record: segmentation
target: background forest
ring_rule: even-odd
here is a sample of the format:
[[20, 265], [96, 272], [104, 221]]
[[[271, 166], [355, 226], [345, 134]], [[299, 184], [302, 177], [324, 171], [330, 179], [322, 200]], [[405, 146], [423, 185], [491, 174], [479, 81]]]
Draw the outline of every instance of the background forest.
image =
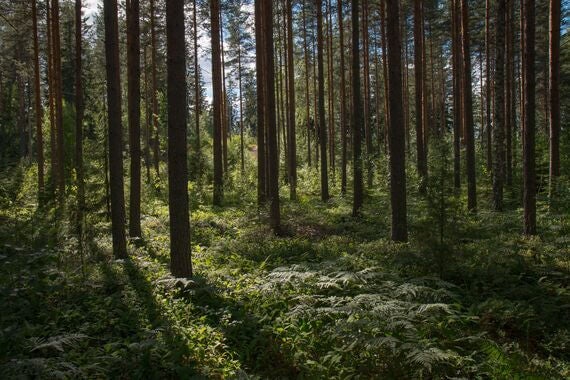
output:
[[425, 378], [570, 379], [570, 65], [569, 2], [558, 0], [278, 0], [100, 0], [13, 0], [0, 2], [0, 378]]

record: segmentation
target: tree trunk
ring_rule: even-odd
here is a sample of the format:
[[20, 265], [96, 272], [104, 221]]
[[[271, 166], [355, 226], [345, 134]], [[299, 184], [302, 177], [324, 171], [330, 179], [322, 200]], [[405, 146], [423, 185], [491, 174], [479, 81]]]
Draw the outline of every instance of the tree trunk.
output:
[[461, 0], [461, 10], [462, 20], [461, 25], [462, 45], [463, 67], [463, 98], [463, 112], [464, 110], [463, 120], [465, 133], [466, 153], [467, 178], [468, 186], [468, 210], [472, 211], [476, 211], [477, 206], [476, 191], [476, 170], [475, 155], [474, 132], [472, 101], [472, 84], [470, 46], [469, 27], [469, 21], [468, 0]]
[[266, 142], [265, 133], [266, 129], [265, 116], [265, 102], [266, 98], [265, 93], [265, 59], [263, 49], [264, 49], [262, 15], [262, 0], [255, 0], [255, 24], [256, 46], [256, 66], [257, 106], [257, 150], [258, 172], [257, 192], [258, 206], [262, 206], [267, 200], [266, 154]]
[[365, 138], [366, 158], [367, 186], [371, 189], [373, 185], [373, 156], [372, 139], [370, 123], [370, 77], [369, 40], [368, 19], [369, 5], [368, 0], [363, 0], [363, 14], [362, 37], [363, 65], [363, 89], [364, 93], [363, 104], [363, 117]]
[[224, 103], [222, 99], [222, 74], [220, 50], [220, 9], [219, 0], [210, 0], [211, 10], [211, 34], [212, 56], [212, 74], [213, 96], [213, 120], [214, 170], [213, 204], [216, 206], [221, 206], [223, 199], [223, 149], [222, 145], [223, 131], [222, 108]]
[[49, 0], [46, 0], [46, 10], [47, 18], [46, 22], [47, 26], [47, 71], [48, 85], [49, 89], [48, 93], [50, 129], [50, 168], [51, 172], [50, 187], [50, 195], [53, 196], [56, 190], [57, 167], [56, 139], [55, 110], [55, 84], [54, 75], [55, 75], [53, 55], [53, 48], [51, 7]]
[[140, 134], [140, 34], [139, 7], [139, 0], [127, 0], [126, 4], [127, 22], [127, 50], [128, 102], [129, 141], [130, 155], [130, 178], [129, 233], [130, 237], [141, 237], [140, 209], [141, 187], [141, 157]]
[[303, 26], [303, 43], [304, 55], [305, 77], [305, 99], [306, 113], [305, 117], [307, 132], [307, 163], [309, 167], [312, 165], [311, 154], [311, 135], [310, 106], [309, 81], [310, 77], [309, 70], [309, 58], [307, 38], [306, 13], [306, 6], [307, 8], [306, 0], [303, 0], [302, 10]]
[[424, 113], [424, 85], [423, 36], [423, 28], [424, 23], [422, 15], [422, 0], [414, 0], [414, 59], [415, 81], [416, 124], [417, 171], [420, 177], [420, 192], [425, 192], [425, 182], [427, 175], [427, 161], [424, 142], [424, 130], [425, 130], [423, 117]]
[[390, 94], [389, 98], [390, 114], [389, 137], [390, 161], [390, 186], [392, 217], [392, 227], [391, 238], [395, 241], [404, 242], [408, 240], [407, 222], [405, 155], [405, 137], [403, 107], [401, 102], [402, 96], [401, 82], [402, 78], [401, 69], [401, 42], [399, 30], [399, 0], [386, 0], [388, 53], [389, 69], [389, 81], [388, 85]]
[[352, 69], [351, 73], [352, 77], [351, 81], [352, 89], [351, 93], [352, 99], [352, 140], [353, 158], [353, 216], [358, 216], [363, 203], [363, 177], [362, 154], [361, 144], [362, 122], [362, 104], [360, 78], [360, 56], [359, 52], [360, 48], [359, 33], [359, 0], [352, 0]]
[[188, 188], [187, 150], [186, 91], [186, 63], [184, 9], [184, 0], [169, 0], [166, 5], [167, 55], [167, 78], [168, 126], [168, 174], [169, 196], [170, 234], [170, 265], [172, 274], [176, 277], [192, 277], [190, 238]]
[[109, 155], [111, 210], [113, 245], [114, 257], [121, 258], [126, 258], [127, 254], [125, 230], [125, 211], [123, 173], [122, 148], [121, 97], [118, 23], [117, 6], [117, 0], [104, 0], [105, 46], [107, 88]]
[[38, 31], [37, 10], [36, 0], [32, 0], [32, 12], [33, 34], [34, 62], [34, 93], [36, 120], [37, 159], [38, 171], [38, 198], [40, 206], [43, 202], [43, 196], [45, 184], [44, 181], [44, 166], [43, 139], [42, 124], [43, 112], [41, 102], [40, 72], [39, 57]]
[[317, 125], [320, 143], [320, 160], [321, 166], [320, 170], [321, 174], [321, 199], [326, 202], [329, 198], [328, 179], [327, 150], [327, 135], [325, 115], [324, 92], [324, 78], [323, 55], [324, 42], [323, 39], [323, 25], [322, 0], [316, 0], [317, 14], [317, 55], [318, 77], [318, 114], [319, 116]]
[[461, 185], [461, 148], [460, 143], [462, 112], [462, 96], [461, 91], [462, 75], [461, 61], [462, 63], [460, 40], [460, 25], [458, 0], [452, 0], [452, 43], [453, 77], [453, 138], [454, 172], [454, 189], [460, 189]]
[[85, 204], [85, 190], [83, 160], [83, 124], [84, 108], [82, 76], [82, 4], [81, 0], [76, 0], [75, 5], [75, 21], [76, 25], [75, 36], [76, 41], [75, 84], [76, 130], [75, 153], [75, 161], [77, 181], [77, 205], [76, 228], [79, 244], [80, 253], [82, 254], [83, 250], [82, 239], [83, 241], [83, 223]]
[[516, 115], [513, 114], [514, 106], [514, 84], [515, 80], [514, 63], [514, 55], [513, 51], [514, 39], [513, 21], [514, 15], [514, 0], [506, 0], [506, 32], [505, 49], [506, 53], [505, 94], [505, 135], [506, 153], [505, 182], [507, 186], [512, 186], [512, 138], [515, 122]]
[[494, 149], [495, 151], [493, 165], [493, 207], [495, 211], [503, 211], [503, 190], [505, 175], [505, 109], [505, 35], [506, 7], [505, 0], [498, 0], [497, 4], [496, 21], [495, 50], [495, 76], [494, 85], [495, 101], [493, 137]]
[[153, 148], [154, 164], [157, 177], [160, 177], [160, 138], [158, 118], [157, 77], [157, 47], [155, 21], [155, 0], [150, 0], [150, 18], [151, 40], [151, 55], [152, 77], [152, 103], [153, 123], [153, 127], [155, 135]]
[[202, 154], [201, 149], [200, 126], [201, 102], [199, 71], [198, 44], [197, 6], [197, 0], [193, 0], [193, 27], [194, 33], [193, 40], [194, 62], [194, 74], [195, 96], [195, 125], [196, 143], [197, 167], [196, 180], [197, 178], [198, 187], [201, 187], [202, 171]]
[[289, 179], [290, 191], [290, 198], [293, 200], [297, 198], [296, 192], [297, 182], [297, 173], [296, 130], [295, 119], [296, 111], [295, 88], [293, 45], [293, 25], [292, 4], [292, 0], [287, 0], [287, 41], [288, 51], [287, 55], [288, 65], [288, 82], [289, 104], [288, 112], [289, 112], [288, 148]]
[[534, 235], [537, 233], [536, 218], [536, 188], [535, 137], [535, 29], [535, 0], [524, 0], [524, 32], [523, 36], [524, 42], [523, 62], [524, 82], [524, 116], [523, 131], [524, 135], [523, 144], [523, 195], [524, 217], [524, 235]]
[[340, 110], [340, 127], [342, 156], [341, 159], [341, 194], [346, 196], [347, 184], [347, 140], [348, 130], [346, 116], [347, 112], [346, 105], [346, 86], [345, 67], [344, 34], [343, 5], [342, 1], [337, 1], [338, 18], [340, 47], [339, 46], [340, 62]]
[[486, 117], [486, 158], [487, 170], [492, 170], [492, 128], [493, 130], [492, 121], [492, 112], [491, 108], [492, 94], [491, 61], [491, 48], [490, 43], [491, 37], [490, 30], [491, 0], [486, 0], [485, 25], [485, 50], [486, 60], [485, 69], [486, 91], [485, 101]]
[[52, 0], [52, 23], [53, 57], [52, 55], [54, 72], [53, 72], [55, 96], [54, 105], [55, 103], [56, 139], [56, 149], [57, 171], [56, 175], [57, 179], [58, 197], [60, 203], [64, 203], [65, 187], [65, 173], [64, 150], [63, 109], [63, 92], [61, 57], [60, 27], [59, 24], [59, 0]]
[[550, 197], [556, 196], [557, 177], [560, 177], [560, 132], [561, 128], [560, 117], [560, 90], [559, 86], [560, 78], [560, 34], [561, 12], [561, 4], [560, 0], [550, 0], [550, 11], [549, 32], [550, 36], [549, 59], [549, 89], [550, 111], [549, 115], [550, 129], [550, 168], [549, 172], [550, 178]]

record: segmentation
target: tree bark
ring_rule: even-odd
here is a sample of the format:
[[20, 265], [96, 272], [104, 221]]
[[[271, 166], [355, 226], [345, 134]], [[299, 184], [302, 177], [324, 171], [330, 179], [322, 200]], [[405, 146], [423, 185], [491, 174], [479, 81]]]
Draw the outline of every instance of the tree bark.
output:
[[523, 60], [524, 84], [524, 115], [523, 132], [524, 136], [523, 143], [523, 196], [524, 218], [524, 235], [534, 235], [537, 233], [536, 218], [536, 188], [535, 137], [535, 28], [535, 0], [524, 0], [524, 22], [523, 20], [524, 30], [523, 36], [524, 42]]
[[317, 14], [317, 55], [318, 77], [318, 115], [319, 113], [318, 127], [320, 147], [320, 160], [321, 165], [320, 169], [321, 177], [321, 199], [325, 202], [329, 200], [328, 175], [327, 152], [327, 135], [325, 115], [324, 92], [324, 75], [323, 50], [324, 46], [323, 35], [323, 25], [322, 0], [316, 0]]
[[401, 42], [399, 30], [399, 0], [386, 0], [388, 53], [389, 71], [389, 81], [388, 85], [390, 94], [389, 100], [390, 112], [389, 138], [390, 160], [390, 186], [392, 217], [392, 226], [391, 237], [393, 241], [403, 242], [408, 241], [407, 222], [405, 155], [405, 139], [404, 120], [402, 103], [401, 70]]
[[342, 156], [341, 159], [341, 194], [346, 196], [347, 184], [347, 140], [348, 130], [346, 116], [347, 112], [346, 105], [346, 84], [345, 69], [346, 71], [345, 63], [344, 30], [343, 1], [337, 1], [337, 7], [339, 31], [340, 77], [340, 127]]
[[262, 0], [255, 0], [255, 24], [256, 46], [256, 67], [257, 107], [257, 151], [258, 171], [257, 192], [258, 206], [264, 205], [267, 200], [267, 194], [266, 189], [267, 185], [266, 168], [266, 142], [265, 133], [266, 129], [265, 116], [265, 80], [264, 76], [265, 72], [265, 59], [263, 49], [264, 49], [262, 15]]
[[125, 212], [122, 151], [123, 146], [122, 139], [121, 104], [120, 66], [119, 51], [119, 40], [117, 6], [117, 0], [104, 0], [105, 46], [107, 88], [109, 155], [111, 210], [113, 249], [116, 258], [126, 258], [127, 254], [125, 230]]
[[158, 102], [157, 93], [158, 89], [157, 84], [157, 40], [155, 22], [155, 0], [150, 0], [150, 18], [151, 40], [151, 55], [152, 77], [152, 103], [153, 123], [153, 127], [155, 135], [153, 148], [154, 164], [157, 177], [160, 177], [160, 135], [159, 130], [158, 107]]
[[194, 74], [195, 96], [195, 127], [196, 141], [197, 169], [196, 178], [199, 187], [201, 187], [202, 171], [202, 155], [201, 148], [200, 125], [201, 103], [199, 72], [198, 49], [198, 36], [197, 13], [197, 0], [193, 0], [193, 27], [194, 33], [193, 40], [194, 62]]
[[421, 183], [420, 186], [420, 192], [425, 192], [425, 182], [427, 175], [427, 160], [424, 142], [424, 132], [425, 128], [424, 124], [424, 69], [423, 52], [424, 48], [423, 39], [423, 33], [424, 23], [422, 15], [422, 0], [414, 0], [414, 59], [415, 79], [416, 127], [417, 168]]
[[362, 123], [362, 104], [360, 78], [360, 64], [359, 17], [359, 0], [352, 0], [352, 62], [351, 81], [352, 89], [351, 93], [352, 99], [352, 130], [353, 170], [353, 208], [352, 212], [353, 216], [358, 216], [363, 203], [363, 172], [361, 143]]
[[130, 237], [141, 237], [140, 209], [141, 187], [141, 156], [140, 133], [140, 50], [140, 39], [139, 0], [127, 0], [126, 4], [127, 22], [127, 52], [128, 102], [129, 140], [130, 156], [130, 177], [129, 220], [129, 233]]
[[32, 12], [33, 34], [34, 64], [34, 95], [36, 119], [37, 160], [38, 170], [38, 199], [40, 206], [43, 202], [43, 197], [45, 185], [43, 142], [43, 134], [42, 130], [43, 118], [43, 112], [41, 102], [40, 72], [39, 55], [38, 30], [37, 11], [36, 0], [32, 0]]
[[288, 82], [289, 104], [288, 113], [289, 111], [288, 149], [289, 178], [290, 192], [290, 198], [294, 201], [297, 197], [297, 174], [296, 129], [295, 121], [296, 109], [295, 84], [293, 50], [293, 25], [292, 4], [292, 0], [287, 0], [287, 41], [288, 51], [287, 55], [288, 67]]
[[556, 193], [557, 179], [560, 175], [560, 132], [561, 128], [560, 117], [560, 36], [561, 10], [561, 0], [550, 0], [549, 32], [550, 36], [549, 59], [550, 63], [549, 68], [549, 92], [550, 110], [549, 114], [550, 132], [550, 168], [549, 172], [550, 180], [550, 198], [554, 197]]
[[52, 44], [53, 53], [52, 57], [53, 61], [54, 95], [56, 131], [56, 149], [57, 171], [56, 176], [57, 180], [58, 198], [60, 203], [64, 203], [65, 187], [65, 172], [64, 149], [63, 110], [62, 75], [60, 29], [59, 18], [59, 0], [52, 0], [52, 34], [53, 46]]
[[213, 204], [217, 206], [221, 206], [223, 199], [223, 149], [222, 145], [223, 131], [222, 108], [224, 103], [222, 99], [222, 74], [220, 50], [220, 9], [219, 0], [210, 0], [211, 33], [212, 57], [212, 74], [213, 96], [213, 125], [214, 163], [214, 177]]
[[76, 130], [75, 153], [75, 161], [77, 181], [77, 205], [76, 228], [79, 244], [79, 248], [81, 255], [83, 252], [83, 224], [85, 205], [85, 187], [83, 161], [83, 128], [84, 106], [82, 76], [82, 4], [81, 0], [75, 0], [75, 20], [76, 26], [75, 37], [76, 41], [75, 84]]
[[495, 76], [494, 85], [495, 101], [493, 137], [494, 148], [493, 175], [493, 207], [495, 211], [503, 211], [503, 191], [505, 175], [505, 119], [505, 50], [505, 35], [506, 7], [505, 0], [497, 0], [495, 47]]
[[168, 174], [169, 196], [170, 234], [170, 266], [172, 274], [176, 277], [192, 277], [192, 268], [190, 256], [190, 236], [188, 186], [187, 151], [186, 70], [186, 61], [184, 11], [184, 0], [169, 0], [166, 5], [167, 55], [167, 71], [168, 131]]
[[462, 20], [461, 25], [462, 45], [463, 67], [463, 95], [462, 99], [463, 103], [463, 119], [465, 135], [466, 151], [466, 156], [468, 196], [468, 201], [467, 208], [471, 211], [476, 211], [477, 207], [476, 190], [476, 170], [475, 155], [474, 132], [472, 101], [472, 86], [471, 63], [470, 48], [469, 25], [469, 13], [467, 0], [461, 0], [461, 16]]

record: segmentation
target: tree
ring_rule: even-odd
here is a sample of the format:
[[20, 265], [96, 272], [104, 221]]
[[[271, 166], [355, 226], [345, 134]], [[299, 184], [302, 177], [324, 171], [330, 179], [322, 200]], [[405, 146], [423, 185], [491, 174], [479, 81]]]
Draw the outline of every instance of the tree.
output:
[[141, 237], [140, 210], [141, 186], [141, 155], [140, 132], [140, 99], [141, 95], [140, 86], [140, 76], [141, 72], [140, 63], [140, 32], [139, 9], [139, 0], [127, 0], [126, 4], [127, 16], [127, 50], [128, 100], [129, 146], [130, 148], [130, 176], [129, 235], [132, 237]]
[[122, 151], [123, 146], [122, 139], [121, 102], [120, 66], [119, 53], [119, 36], [118, 29], [117, 0], [104, 0], [105, 45], [106, 67], [107, 97], [108, 119], [109, 161], [111, 204], [111, 213], [113, 244], [113, 250], [116, 258], [126, 258], [127, 254], [125, 230], [125, 212]]
[[550, 168], [549, 172], [550, 182], [550, 197], [555, 196], [557, 183], [557, 179], [560, 175], [560, 132], [561, 128], [560, 117], [560, 35], [561, 9], [561, 0], [550, 0], [549, 35], [550, 39], [549, 50], [549, 99], [550, 146]]
[[318, 121], [317, 125], [320, 145], [320, 151], [321, 155], [320, 159], [321, 187], [321, 199], [326, 202], [329, 198], [328, 179], [327, 150], [327, 134], [325, 118], [324, 89], [324, 78], [323, 55], [323, 25], [322, 0], [316, 0], [317, 16], [317, 55], [318, 77]]
[[339, 93], [340, 101], [340, 128], [342, 153], [341, 162], [341, 192], [344, 196], [346, 194], [347, 182], [347, 142], [348, 137], [347, 112], [346, 96], [345, 57], [344, 32], [344, 26], [343, 3], [342, 1], [337, 1], [338, 22], [339, 30], [339, 35], [340, 73], [340, 95]]
[[472, 84], [471, 63], [470, 48], [468, 0], [461, 0], [461, 28], [462, 50], [463, 63], [462, 86], [463, 118], [464, 131], [465, 135], [467, 176], [468, 188], [468, 201], [467, 208], [471, 211], [476, 211], [477, 206], [476, 191], [476, 174], [474, 130], [472, 96]]
[[83, 217], [85, 206], [85, 190], [83, 160], [83, 130], [84, 108], [82, 74], [82, 4], [81, 0], [76, 0], [75, 5], [75, 24], [76, 29], [75, 34], [76, 43], [75, 74], [75, 85], [76, 129], [75, 160], [77, 180], [77, 215], [76, 226], [79, 243], [79, 249], [82, 250], [83, 221]]
[[288, 119], [288, 168], [290, 191], [290, 198], [294, 201], [297, 197], [297, 168], [296, 135], [295, 114], [296, 116], [295, 89], [294, 62], [293, 49], [293, 23], [292, 0], [287, 0], [286, 8], [287, 14], [287, 62], [288, 76], [287, 91], [289, 96]]
[[503, 211], [503, 189], [505, 177], [505, 162], [506, 158], [505, 153], [505, 110], [505, 89], [505, 32], [506, 8], [505, 0], [498, 0], [496, 13], [497, 17], [496, 22], [495, 49], [495, 77], [494, 84], [495, 102], [493, 136], [494, 149], [495, 151], [493, 163], [493, 207], [495, 211]]
[[222, 132], [223, 128], [222, 109], [225, 103], [222, 99], [223, 94], [222, 89], [222, 70], [220, 40], [220, 7], [219, 0], [210, 0], [211, 34], [212, 60], [213, 109], [213, 140], [214, 150], [213, 154], [214, 166], [214, 175], [213, 204], [217, 206], [221, 206], [223, 199], [223, 171]]
[[275, 233], [280, 233], [281, 226], [280, 221], [279, 182], [279, 158], [277, 146], [277, 137], [275, 105], [274, 54], [273, 31], [273, 3], [269, 0], [264, 0], [262, 4], [261, 11], [263, 30], [265, 72], [263, 76], [265, 83], [266, 106], [265, 113], [267, 130], [266, 141], [267, 141], [268, 173], [269, 191], [268, 196], [270, 204], [270, 225]]
[[422, 182], [420, 189], [421, 193], [425, 191], [425, 182], [427, 175], [427, 162], [425, 142], [424, 132], [425, 128], [423, 124], [424, 120], [424, 86], [424, 63], [423, 58], [424, 54], [423, 39], [423, 31], [424, 25], [422, 8], [424, 3], [420, 0], [414, 0], [414, 59], [415, 81], [416, 125], [417, 169]]
[[453, 71], [453, 138], [454, 172], [454, 189], [460, 189], [461, 185], [461, 149], [460, 140], [462, 120], [462, 95], [461, 91], [462, 75], [462, 64], [460, 34], [460, 14], [458, 4], [459, 0], [452, 0], [451, 6], [452, 8], [452, 49]]
[[52, 70], [54, 90], [55, 122], [55, 147], [56, 151], [55, 158], [57, 162], [55, 175], [57, 179], [56, 181], [58, 192], [58, 198], [61, 204], [64, 201], [65, 189], [64, 133], [63, 127], [63, 101], [61, 57], [60, 22], [59, 21], [59, 0], [52, 0], [51, 18], [52, 56]]
[[158, 111], [158, 102], [157, 93], [158, 89], [157, 85], [157, 40], [155, 22], [155, 0], [150, 0], [150, 18], [151, 40], [151, 68], [152, 72], [151, 76], [152, 86], [152, 104], [153, 128], [155, 135], [153, 148], [154, 164], [157, 177], [160, 175], [160, 141]]
[[523, 131], [523, 197], [524, 219], [524, 235], [534, 235], [537, 233], [536, 222], [536, 187], [535, 136], [535, 53], [535, 0], [524, 0], [523, 20], [523, 30], [524, 48], [523, 52], [524, 108]]
[[360, 46], [359, 37], [359, 0], [352, 0], [352, 77], [351, 81], [352, 87], [352, 104], [353, 108], [352, 113], [353, 157], [353, 211], [352, 209], [353, 216], [357, 216], [360, 212], [363, 202], [363, 177], [362, 154], [361, 144], [362, 118], [362, 101], [360, 87], [360, 57], [359, 50]]
[[194, 34], [193, 35], [194, 68], [195, 102], [195, 125], [196, 143], [197, 165], [197, 171], [196, 176], [199, 187], [201, 186], [202, 168], [202, 154], [201, 150], [200, 127], [201, 104], [200, 79], [198, 53], [198, 35], [197, 12], [197, 0], [193, 0], [193, 13], [192, 17]]
[[37, 8], [36, 0], [32, 0], [32, 12], [33, 34], [34, 62], [34, 98], [35, 102], [36, 124], [37, 154], [38, 178], [38, 195], [40, 203], [42, 202], [45, 185], [43, 144], [43, 131], [42, 133], [43, 114], [41, 102], [40, 71], [39, 54], [38, 31]]
[[168, 174], [169, 196], [170, 234], [170, 266], [172, 274], [176, 277], [192, 277], [192, 268], [190, 256], [190, 234], [188, 188], [187, 147], [186, 94], [186, 61], [184, 15], [184, 0], [169, 0], [166, 4], [167, 44], [167, 84], [168, 120]]
[[267, 178], [266, 173], [267, 169], [266, 154], [266, 130], [265, 103], [266, 99], [265, 88], [265, 73], [264, 40], [262, 17], [262, 0], [255, 0], [255, 24], [256, 46], [256, 83], [257, 91], [256, 95], [257, 105], [257, 150], [258, 172], [257, 192], [258, 206], [264, 205], [267, 200]]
[[389, 103], [390, 109], [389, 141], [390, 155], [390, 189], [392, 212], [392, 227], [391, 238], [395, 241], [404, 242], [408, 240], [407, 225], [406, 186], [405, 159], [405, 136], [402, 100], [401, 73], [401, 42], [399, 30], [399, 5], [398, 0], [386, 0], [387, 22], [387, 37], [389, 81], [388, 85], [390, 93]]

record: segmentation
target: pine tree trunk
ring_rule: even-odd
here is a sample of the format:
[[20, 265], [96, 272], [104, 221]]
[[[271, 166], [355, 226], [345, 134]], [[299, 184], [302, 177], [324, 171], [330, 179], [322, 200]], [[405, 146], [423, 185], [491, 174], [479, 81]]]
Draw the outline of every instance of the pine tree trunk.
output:
[[424, 24], [422, 14], [422, 0], [414, 0], [414, 62], [415, 78], [416, 128], [417, 167], [418, 173], [420, 176], [420, 191], [425, 193], [425, 182], [427, 175], [427, 164], [424, 140], [424, 132], [425, 128], [424, 123], [424, 68], [423, 53], [424, 49], [423, 44], [423, 32]]
[[184, 0], [169, 0], [166, 4], [167, 58], [167, 84], [168, 120], [168, 174], [169, 196], [170, 234], [170, 266], [172, 274], [176, 277], [192, 277], [190, 238], [188, 188], [187, 150], [186, 91], [186, 61], [184, 11]]
[[339, 50], [340, 58], [340, 108], [340, 127], [342, 156], [341, 159], [341, 194], [346, 196], [347, 184], [347, 147], [348, 131], [347, 122], [346, 95], [345, 58], [344, 35], [344, 23], [343, 6], [342, 1], [337, 1], [338, 20], [339, 30], [340, 52]]
[[65, 172], [64, 149], [63, 102], [63, 93], [61, 54], [60, 28], [59, 19], [59, 0], [52, 0], [52, 23], [53, 57], [52, 55], [53, 63], [54, 95], [56, 130], [55, 140], [56, 142], [56, 149], [57, 171], [56, 176], [57, 180], [58, 198], [60, 203], [64, 203], [65, 187]]
[[550, 198], [554, 197], [556, 193], [557, 179], [560, 175], [560, 132], [561, 128], [560, 117], [560, 36], [561, 10], [561, 4], [560, 0], [550, 0], [550, 29], [549, 68], [549, 88], [550, 112], [549, 116], [550, 128], [550, 168], [549, 172], [550, 178]]
[[461, 90], [462, 76], [461, 59], [460, 26], [458, 0], [452, 0], [452, 38], [453, 82], [453, 145], [454, 167], [454, 189], [460, 189], [461, 185], [461, 150], [460, 139], [461, 131], [462, 109], [462, 97]]
[[222, 74], [220, 50], [220, 17], [219, 0], [213, 0], [210, 2], [211, 10], [211, 35], [212, 57], [212, 75], [213, 97], [213, 118], [214, 172], [213, 204], [216, 206], [221, 206], [223, 199], [223, 149], [222, 145], [223, 131], [222, 108], [224, 104], [222, 98], [223, 94], [222, 83]]
[[305, 77], [305, 105], [306, 109], [305, 111], [306, 115], [305, 116], [307, 139], [307, 163], [309, 167], [312, 165], [311, 152], [311, 134], [310, 107], [309, 81], [310, 77], [309, 70], [309, 58], [307, 38], [306, 11], [307, 3], [306, 5], [306, 0], [303, 0], [302, 8], [303, 28], [303, 43], [304, 55]]
[[363, 89], [364, 93], [363, 104], [363, 110], [364, 114], [363, 118], [365, 138], [367, 183], [368, 188], [372, 188], [373, 184], [373, 156], [372, 139], [370, 123], [370, 77], [369, 42], [368, 17], [369, 5], [368, 0], [363, 0], [363, 14], [362, 37], [363, 67]]
[[485, 51], [486, 61], [485, 68], [486, 94], [485, 98], [486, 120], [486, 158], [487, 170], [492, 170], [492, 131], [493, 127], [491, 122], [492, 120], [492, 112], [491, 108], [492, 100], [492, 93], [491, 62], [491, 33], [490, 35], [491, 26], [490, 28], [491, 0], [486, 0], [485, 25]]
[[114, 256], [118, 258], [126, 258], [127, 254], [125, 230], [125, 211], [123, 169], [122, 148], [121, 95], [118, 22], [117, 7], [117, 0], [104, 0], [105, 46], [107, 89], [109, 156], [110, 182], [111, 212]]
[[361, 142], [362, 121], [362, 104], [360, 78], [360, 64], [359, 17], [359, 0], [352, 0], [352, 61], [351, 81], [352, 89], [351, 93], [352, 99], [352, 135], [353, 165], [353, 216], [358, 216], [363, 203], [363, 171]]
[[157, 177], [160, 177], [160, 140], [158, 112], [158, 102], [157, 93], [158, 89], [157, 84], [157, 40], [155, 24], [155, 0], [150, 0], [150, 18], [151, 40], [151, 55], [152, 77], [152, 103], [153, 123], [153, 127], [155, 135], [153, 148], [154, 164]]
[[503, 190], [505, 175], [505, 119], [505, 37], [505, 19], [506, 7], [505, 0], [498, 0], [497, 5], [496, 19], [495, 48], [495, 76], [494, 85], [495, 101], [493, 137], [494, 148], [493, 175], [493, 207], [495, 211], [503, 211]]
[[40, 72], [39, 55], [38, 30], [37, 9], [36, 0], [32, 0], [32, 12], [33, 34], [34, 64], [34, 92], [36, 128], [37, 152], [38, 178], [38, 199], [40, 206], [43, 202], [43, 197], [45, 185], [43, 142], [43, 134], [42, 130], [43, 118], [43, 112], [41, 102]]
[[127, 0], [126, 4], [127, 22], [127, 50], [128, 102], [129, 141], [130, 155], [130, 182], [129, 215], [129, 233], [130, 237], [141, 237], [140, 209], [141, 187], [141, 156], [140, 133], [140, 34], [139, 7], [139, 0]]
[[56, 180], [58, 170], [57, 169], [56, 135], [55, 112], [55, 87], [53, 59], [53, 49], [52, 26], [51, 8], [49, 0], [46, 0], [46, 10], [47, 18], [46, 22], [47, 26], [47, 71], [48, 85], [49, 89], [48, 94], [50, 128], [50, 169], [51, 173], [50, 186], [50, 194], [52, 197], [55, 193], [57, 185]]
[[266, 142], [265, 133], [266, 129], [265, 116], [265, 102], [266, 98], [265, 91], [265, 59], [263, 49], [264, 49], [262, 17], [262, 0], [255, 0], [255, 24], [256, 46], [256, 74], [257, 78], [256, 82], [257, 90], [257, 149], [258, 171], [257, 196], [258, 200], [258, 206], [262, 206], [267, 200], [267, 194], [266, 189], [267, 185], [266, 168]]
[[524, 31], [523, 35], [524, 43], [523, 59], [524, 85], [524, 115], [523, 132], [524, 136], [523, 143], [523, 196], [524, 218], [524, 235], [534, 235], [537, 233], [536, 218], [536, 188], [535, 135], [535, 64], [535, 0], [524, 0]]
[[288, 84], [289, 104], [288, 110], [289, 114], [288, 147], [289, 180], [290, 190], [290, 198], [294, 201], [297, 197], [296, 193], [297, 183], [297, 173], [296, 130], [295, 119], [296, 111], [295, 88], [293, 45], [293, 25], [292, 4], [292, 0], [287, 0], [287, 41], [288, 51], [287, 55], [288, 67]]
[[200, 126], [201, 104], [200, 84], [199, 75], [198, 41], [197, 9], [197, 0], [193, 0], [193, 29], [194, 33], [193, 40], [194, 62], [194, 74], [195, 96], [195, 125], [196, 143], [197, 169], [196, 177], [199, 188], [201, 187], [202, 173], [202, 154], [201, 149]]
[[392, 226], [391, 237], [393, 241], [404, 242], [408, 240], [407, 223], [406, 184], [405, 161], [405, 137], [403, 108], [401, 102], [402, 96], [401, 79], [401, 40], [399, 30], [399, 0], [386, 0], [387, 22], [387, 41], [389, 68], [389, 98], [390, 114], [389, 137], [390, 161], [390, 186], [392, 217]]
[[317, 126], [320, 143], [320, 156], [321, 190], [321, 199], [325, 202], [329, 200], [328, 177], [327, 150], [327, 135], [325, 114], [324, 93], [324, 73], [323, 50], [324, 46], [323, 35], [323, 25], [322, 0], [316, 0], [317, 12], [317, 55], [318, 77], [318, 114], [319, 116]]
[[475, 155], [474, 132], [472, 101], [472, 86], [471, 63], [470, 49], [469, 22], [468, 0], [461, 0], [461, 16], [462, 20], [461, 25], [463, 68], [463, 109], [464, 113], [463, 118], [466, 148], [466, 156], [468, 196], [468, 203], [467, 208], [471, 211], [476, 211], [477, 207], [476, 190], [476, 170]]
[[75, 21], [76, 25], [75, 36], [76, 40], [75, 87], [76, 124], [75, 161], [77, 181], [77, 204], [76, 229], [79, 242], [79, 247], [80, 253], [84, 252], [82, 243], [83, 237], [83, 223], [85, 204], [85, 190], [83, 160], [83, 124], [84, 108], [82, 76], [82, 4], [81, 0], [75, 0]]

